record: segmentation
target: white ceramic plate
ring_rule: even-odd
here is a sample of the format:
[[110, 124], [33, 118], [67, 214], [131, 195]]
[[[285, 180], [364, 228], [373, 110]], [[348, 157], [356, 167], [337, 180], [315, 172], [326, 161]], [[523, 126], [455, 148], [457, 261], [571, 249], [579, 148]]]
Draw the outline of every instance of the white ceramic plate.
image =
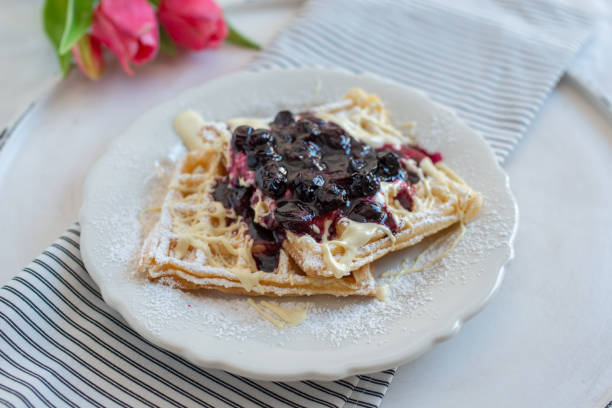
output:
[[[242, 73], [229, 75], [189, 91], [141, 116], [115, 141], [89, 174], [80, 215], [82, 229], [81, 250], [88, 271], [99, 286], [106, 302], [121, 313], [131, 326], [146, 338], [204, 367], [218, 368], [249, 377], [268, 380], [332, 379], [389, 368], [408, 362], [438, 343], [453, 336], [466, 321], [481, 310], [498, 288], [503, 278], [504, 266], [513, 255], [512, 244], [517, 223], [517, 208], [504, 173], [484, 140], [460, 120], [452, 111], [433, 102], [421, 92], [371, 75], [357, 75], [335, 70], [304, 69]], [[448, 256], [431, 268], [399, 279], [393, 284], [390, 299], [385, 303], [372, 299], [339, 299], [321, 296], [304, 299], [285, 299], [277, 301], [288, 307], [308, 303], [310, 307], [308, 320], [300, 326], [278, 330], [262, 318], [246, 303], [246, 297], [211, 293], [189, 293], [149, 282], [137, 273], [135, 265], [143, 235], [138, 214], [163, 193], [165, 171], [185, 150], [172, 129], [172, 118], [187, 108], [199, 110], [206, 119], [222, 120], [238, 116], [269, 116], [282, 108], [302, 108], [339, 99], [353, 85], [381, 95], [396, 123], [416, 120], [418, 142], [428, 149], [442, 152], [445, 161], [473, 187], [484, 194], [484, 205], [477, 219], [468, 226], [464, 237]], [[377, 273], [396, 267], [404, 259], [413, 257], [424, 245], [390, 255], [376, 264]]]

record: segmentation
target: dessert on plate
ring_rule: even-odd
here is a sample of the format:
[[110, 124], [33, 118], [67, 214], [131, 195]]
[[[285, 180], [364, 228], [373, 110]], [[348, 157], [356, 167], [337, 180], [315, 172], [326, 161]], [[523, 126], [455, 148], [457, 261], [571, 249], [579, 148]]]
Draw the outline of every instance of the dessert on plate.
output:
[[389, 253], [409, 246], [456, 223], [467, 224], [478, 214], [483, 198], [444, 164], [440, 154], [429, 152], [415, 144], [410, 134], [395, 127], [379, 98], [354, 87], [342, 100], [297, 113], [282, 110], [270, 119], [236, 118], [223, 123], [206, 121], [193, 111], [180, 113], [173, 124], [189, 151], [179, 162], [162, 205], [159, 219], [144, 241], [139, 267], [151, 280], [185, 289], [216, 289], [224, 292], [274, 296], [327, 294], [338, 296], [356, 295], [375, 296], [376, 290], [372, 262]]

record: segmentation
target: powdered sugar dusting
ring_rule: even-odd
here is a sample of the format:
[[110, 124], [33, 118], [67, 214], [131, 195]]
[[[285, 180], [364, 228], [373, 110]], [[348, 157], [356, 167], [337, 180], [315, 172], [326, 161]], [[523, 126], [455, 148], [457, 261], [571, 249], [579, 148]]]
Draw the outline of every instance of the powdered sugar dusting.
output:
[[[398, 319], [430, 317], [435, 318], [436, 311], [428, 306], [437, 292], [448, 292], [458, 285], [467, 285], [480, 271], [478, 266], [489, 253], [506, 245], [511, 229], [504, 217], [499, 216], [495, 208], [502, 205], [491, 192], [484, 191], [484, 205], [478, 218], [467, 226], [466, 234], [455, 248], [432, 268], [397, 279], [390, 278], [380, 279], [381, 283], [390, 283], [390, 293], [386, 303], [375, 299], [316, 297], [306, 299], [284, 299], [275, 301], [286, 307], [310, 305], [308, 319], [300, 326], [278, 330], [257, 314], [247, 302], [245, 296], [229, 295], [212, 292], [189, 293], [163, 285], [149, 282], [143, 277], [134, 274], [137, 259], [144, 234], [137, 217], [141, 209], [159, 204], [166, 187], [176, 149], [171, 149], [167, 157], [155, 163], [152, 171], [144, 181], [149, 194], [144, 200], [134, 197], [128, 199], [105, 192], [108, 207], [92, 220], [94, 225], [104, 225], [122, 233], [116, 235], [110, 245], [100, 246], [97, 256], [109, 263], [122, 263], [128, 266], [124, 279], [137, 280], [139, 287], [132, 300], [138, 303], [139, 319], [152, 331], [158, 333], [170, 326], [176, 329], [212, 330], [217, 338], [243, 341], [254, 340], [295, 345], [302, 343], [305, 336], [323, 345], [337, 347], [350, 343], [381, 341]], [[377, 274], [396, 268], [406, 258], [412, 259], [431, 245], [436, 237], [431, 237], [419, 245], [386, 257], [375, 264]], [[441, 145], [441, 140], [427, 140], [432, 146]], [[434, 133], [440, 135], [452, 134], [447, 130]], [[440, 126], [445, 121], [435, 121], [431, 126]], [[469, 173], [462, 166], [458, 166], [461, 174]], [[440, 234], [450, 234], [445, 230]]]
[[[175, 110], [167, 110], [168, 125], [156, 127], [149, 139], [135, 134], [142, 123], [122, 142], [114, 145], [86, 190], [86, 205], [81, 218], [84, 233], [89, 237], [86, 246], [88, 267], [106, 297], [113, 297], [121, 312], [154, 336], [166, 339], [174, 332], [200, 334], [231, 344], [253, 343], [290, 350], [307, 350], [336, 349], [350, 345], [384, 345], [401, 335], [407, 341], [419, 338], [432, 327], [432, 321], [447, 319], [468, 303], [482, 301], [495, 285], [502, 262], [510, 256], [515, 217], [514, 205], [503, 174], [495, 166], [493, 157], [484, 144], [458, 125], [455, 116], [445, 109], [416, 107], [413, 113], [391, 86], [380, 95], [385, 100], [396, 123], [417, 119], [415, 139], [427, 149], [441, 151], [445, 161], [475, 189], [483, 194], [484, 201], [480, 214], [466, 228], [465, 235], [449, 254], [431, 268], [396, 279], [386, 278], [378, 281], [391, 283], [387, 302], [356, 297], [338, 298], [327, 296], [275, 299], [271, 300], [288, 308], [309, 306], [308, 319], [299, 326], [277, 329], [250, 306], [245, 296], [223, 294], [211, 291], [187, 292], [157, 283], [152, 283], [135, 272], [144, 232], [138, 218], [140, 210], [161, 203], [173, 164], [183, 153], [179, 140], [172, 132], [170, 122]], [[340, 82], [314, 97], [310, 91], [296, 91], [279, 102], [278, 93], [254, 92], [251, 99], [248, 93], [235, 100], [232, 108], [202, 106], [203, 117], [223, 121], [220, 112], [232, 112], [230, 116], [264, 116], [283, 108], [302, 109], [337, 99], [347, 88]], [[389, 255], [375, 263], [376, 276], [398, 267], [406, 257], [413, 259], [433, 242], [434, 236], [415, 246]], [[256, 101], [258, 106], [240, 106], [238, 101]], [[161, 117], [164, 112], [157, 110], [146, 118]], [[180, 109], [191, 108], [182, 103]], [[143, 148], [152, 149], [143, 154]], [[378, 91], [364, 87], [366, 91]]]

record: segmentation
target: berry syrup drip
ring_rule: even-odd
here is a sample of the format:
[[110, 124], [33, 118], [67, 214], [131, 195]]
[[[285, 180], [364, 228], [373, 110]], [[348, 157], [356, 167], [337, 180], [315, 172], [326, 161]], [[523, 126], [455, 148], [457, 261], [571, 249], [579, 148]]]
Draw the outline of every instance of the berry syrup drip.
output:
[[236, 213], [242, 216], [248, 226], [248, 233], [253, 238], [252, 253], [253, 257], [259, 270], [268, 272], [272, 272], [278, 264], [278, 260], [280, 248], [285, 236], [284, 230], [281, 228], [268, 229], [254, 222], [254, 211], [250, 205], [251, 198], [255, 190], [254, 186], [245, 187], [243, 186], [232, 186], [227, 178], [219, 181], [215, 187], [213, 194], [214, 199], [222, 203], [225, 208], [233, 208]]
[[[413, 159], [417, 164], [427, 156], [435, 163], [442, 159], [439, 153], [431, 154], [416, 146], [403, 146], [399, 149], [388, 144], [376, 149], [355, 139], [335, 123], [324, 121], [307, 113], [299, 115], [297, 121], [290, 111], [280, 111], [268, 129], [254, 129], [249, 126], [240, 126], [235, 129], [232, 137], [233, 163], [241, 163], [254, 172], [254, 186], [239, 186], [237, 177], [230, 177], [217, 183], [213, 196], [227, 208], [232, 208], [246, 220], [253, 241], [253, 256], [259, 269], [271, 273], [278, 264], [279, 251], [287, 229], [298, 235], [308, 234], [320, 242], [327, 221], [332, 220], [329, 230], [330, 238], [334, 236], [336, 221], [344, 216], [354, 221], [376, 223], [387, 226], [394, 233], [397, 229], [397, 225], [385, 205], [376, 202], [373, 197], [380, 189], [380, 183], [399, 181], [403, 186], [397, 199], [408, 211], [412, 209], [411, 185], [418, 183], [419, 175], [407, 169], [401, 159]], [[250, 204], [256, 186], [264, 195], [275, 200], [274, 220], [266, 228], [254, 222], [254, 212]], [[230, 175], [244, 173], [244, 169], [230, 169]]]

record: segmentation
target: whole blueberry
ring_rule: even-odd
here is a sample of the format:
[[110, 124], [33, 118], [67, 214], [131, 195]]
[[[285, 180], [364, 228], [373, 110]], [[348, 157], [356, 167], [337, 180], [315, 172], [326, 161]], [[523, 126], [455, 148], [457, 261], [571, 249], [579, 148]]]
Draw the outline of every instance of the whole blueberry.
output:
[[326, 183], [316, 191], [315, 205], [320, 214], [325, 214], [346, 205], [348, 197], [346, 190], [333, 183]]
[[361, 142], [354, 138], [351, 138], [351, 155], [356, 158], [361, 159], [371, 158], [375, 159], [376, 155], [374, 150], [371, 146]]
[[310, 225], [315, 217], [316, 213], [308, 204], [295, 200], [280, 200], [274, 213], [276, 221], [286, 229], [299, 234], [309, 232], [310, 228]]
[[286, 168], [277, 162], [270, 162], [256, 169], [255, 180], [256, 184], [262, 191], [266, 195], [273, 198], [279, 198], [283, 196], [287, 188], [287, 175], [288, 173]]
[[235, 151], [240, 152], [244, 152], [248, 137], [253, 131], [253, 128], [249, 126], [244, 125], [238, 127], [233, 131], [232, 138], [232, 145]]
[[296, 140], [293, 144], [295, 150], [306, 153], [306, 157], [316, 157], [320, 158], [321, 154], [321, 150], [319, 146], [315, 143], [311, 141], [303, 140]]
[[293, 181], [293, 190], [295, 194], [301, 201], [306, 202], [311, 202], [315, 199], [318, 188], [324, 185], [324, 178], [320, 175], [307, 171], [299, 172]]
[[338, 186], [346, 190], [351, 185], [353, 177], [352, 174], [343, 170], [334, 170], [336, 171], [331, 171], [326, 174], [326, 177]]
[[268, 129], [255, 129], [248, 135], [247, 140], [247, 147], [252, 150], [256, 148], [257, 146], [265, 144], [274, 144], [274, 139], [271, 133]]
[[324, 129], [320, 138], [321, 138], [322, 142], [334, 150], [338, 150], [342, 151], [346, 154], [350, 153], [351, 147], [351, 137], [345, 133], [344, 129], [337, 125], [333, 123], [328, 123]]
[[390, 181], [394, 179], [398, 174], [401, 168], [398, 156], [395, 152], [389, 150], [385, 150], [377, 153], [378, 162], [377, 169], [377, 173], [383, 181]]
[[357, 157], [352, 156], [348, 158], [348, 171], [354, 172], [367, 173], [372, 173], [376, 171], [377, 165], [377, 161], [376, 156], [372, 155], [373, 156]]
[[296, 123], [296, 133], [301, 134], [308, 136], [317, 136], [321, 134], [321, 129], [318, 123], [308, 118], [301, 118]]
[[271, 161], [279, 161], [283, 158], [277, 154], [273, 146], [267, 143], [266, 144], [258, 145], [254, 149], [247, 152], [247, 166], [252, 169], [255, 169], [259, 166], [261, 166]]
[[358, 172], [365, 168], [366, 164], [366, 161], [362, 159], [351, 157], [350, 157], [348, 161], [349, 162], [349, 166], [348, 170], [354, 172]]
[[350, 219], [357, 222], [367, 223], [367, 222], [383, 224], [387, 218], [387, 215], [383, 207], [379, 204], [373, 201], [363, 200], [356, 200], [351, 206], [346, 215]]
[[309, 158], [320, 158], [320, 151], [319, 146], [312, 142], [306, 140], [301, 138], [293, 142], [294, 143], [283, 145], [281, 153], [286, 160], [292, 162], [303, 162]]
[[294, 116], [291, 111], [286, 110], [282, 110], [284, 111], [279, 111], [276, 115], [273, 122], [276, 126], [282, 127], [287, 126], [295, 122], [295, 120]]
[[380, 182], [378, 178], [375, 174], [371, 173], [354, 173], [348, 190], [351, 198], [369, 197], [375, 194], [379, 190], [380, 186]]

